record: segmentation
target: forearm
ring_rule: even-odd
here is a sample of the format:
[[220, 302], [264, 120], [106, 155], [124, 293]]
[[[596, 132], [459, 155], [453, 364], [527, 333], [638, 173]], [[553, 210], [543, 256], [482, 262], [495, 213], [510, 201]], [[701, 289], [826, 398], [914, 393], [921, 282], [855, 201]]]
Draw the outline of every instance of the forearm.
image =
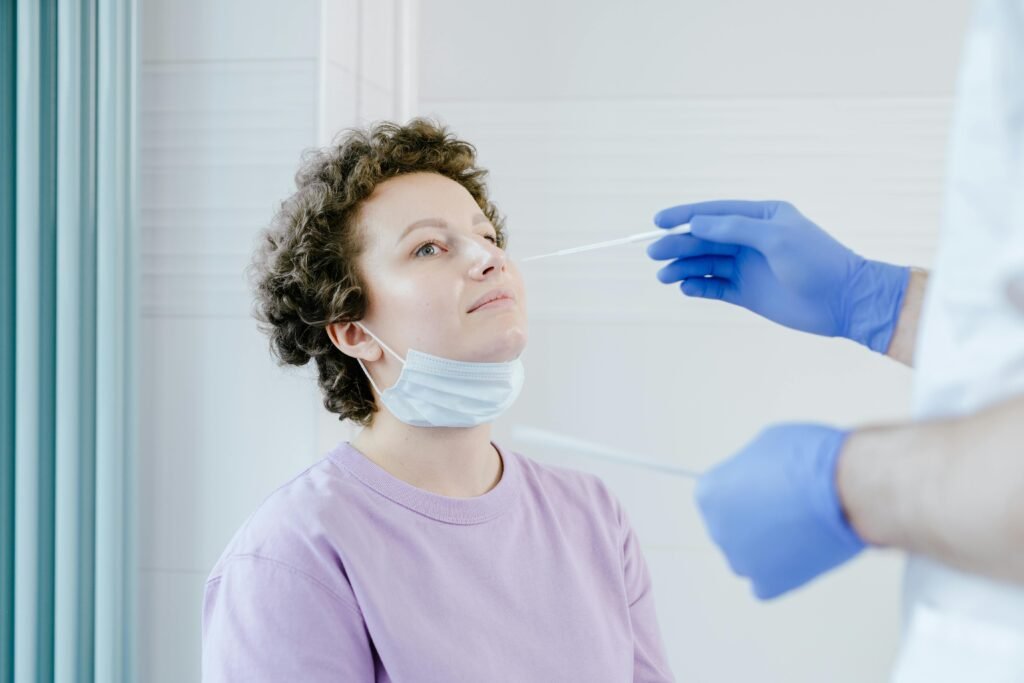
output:
[[837, 485], [845, 512], [856, 532], [870, 544], [895, 547], [938, 559], [948, 565], [990, 576], [1024, 583], [1024, 395], [971, 416], [949, 420], [860, 430], [849, 435], [837, 466]]
[[913, 366], [918, 331], [929, 275], [927, 271], [914, 268], [911, 273], [901, 308], [900, 316], [886, 355], [907, 366]]

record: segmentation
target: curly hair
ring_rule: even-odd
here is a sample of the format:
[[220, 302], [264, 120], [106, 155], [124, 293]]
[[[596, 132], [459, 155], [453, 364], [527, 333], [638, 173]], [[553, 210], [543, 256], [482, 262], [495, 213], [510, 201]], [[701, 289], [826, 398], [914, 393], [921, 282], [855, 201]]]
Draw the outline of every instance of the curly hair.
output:
[[398, 175], [419, 172], [437, 173], [460, 183], [470, 194], [498, 232], [498, 245], [504, 248], [506, 241], [504, 220], [488, 196], [485, 180], [488, 171], [477, 166], [475, 146], [456, 138], [445, 126], [427, 119], [414, 119], [404, 126], [384, 121], [366, 128], [344, 130], [330, 147], [306, 152], [295, 178], [296, 191], [284, 201], [269, 227], [263, 231], [249, 271], [255, 295], [254, 314], [270, 341], [271, 351], [281, 365], [304, 366], [315, 358], [325, 409], [364, 426], [371, 423], [377, 407], [368, 381], [355, 359], [341, 352], [331, 341], [325, 328], [332, 323], [361, 320], [367, 309], [367, 289], [356, 262], [364, 246], [358, 223], [359, 208], [379, 184]]

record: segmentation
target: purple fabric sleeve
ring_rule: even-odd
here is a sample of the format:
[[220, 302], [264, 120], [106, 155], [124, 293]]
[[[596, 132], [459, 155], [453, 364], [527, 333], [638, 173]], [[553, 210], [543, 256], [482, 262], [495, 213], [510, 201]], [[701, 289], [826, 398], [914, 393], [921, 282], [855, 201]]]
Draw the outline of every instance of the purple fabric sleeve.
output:
[[210, 683], [303, 681], [307, 683], [323, 683], [341, 681], [374, 682], [374, 666], [366, 629], [358, 607], [314, 578], [282, 562], [250, 555], [233, 557], [219, 578], [207, 583], [204, 604], [203, 638], [204, 642], [203, 682]]

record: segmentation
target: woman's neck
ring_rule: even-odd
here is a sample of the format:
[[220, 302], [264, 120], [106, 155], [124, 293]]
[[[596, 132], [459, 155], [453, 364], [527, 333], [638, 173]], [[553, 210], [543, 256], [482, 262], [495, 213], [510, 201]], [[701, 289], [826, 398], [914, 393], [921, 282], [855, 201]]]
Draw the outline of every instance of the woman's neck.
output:
[[408, 484], [435, 494], [458, 498], [476, 497], [490, 490], [500, 481], [502, 474], [502, 460], [490, 442], [491, 424], [468, 428], [431, 428], [413, 427], [400, 422], [385, 409], [376, 412], [372, 425], [362, 430], [352, 441], [353, 446], [381, 468]]

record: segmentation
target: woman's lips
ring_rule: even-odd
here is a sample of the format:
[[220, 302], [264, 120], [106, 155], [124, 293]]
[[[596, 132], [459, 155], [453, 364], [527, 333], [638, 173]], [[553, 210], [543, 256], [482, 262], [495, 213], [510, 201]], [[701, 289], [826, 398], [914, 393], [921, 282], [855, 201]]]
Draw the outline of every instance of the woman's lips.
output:
[[496, 306], [500, 302], [515, 303], [515, 296], [510, 290], [504, 289], [495, 289], [480, 297], [469, 309], [466, 313], [471, 313], [486, 307]]
[[470, 312], [475, 312], [486, 309], [490, 309], [511, 307], [515, 304], [514, 300], [506, 297], [502, 297], [488, 302], [474, 309]]

